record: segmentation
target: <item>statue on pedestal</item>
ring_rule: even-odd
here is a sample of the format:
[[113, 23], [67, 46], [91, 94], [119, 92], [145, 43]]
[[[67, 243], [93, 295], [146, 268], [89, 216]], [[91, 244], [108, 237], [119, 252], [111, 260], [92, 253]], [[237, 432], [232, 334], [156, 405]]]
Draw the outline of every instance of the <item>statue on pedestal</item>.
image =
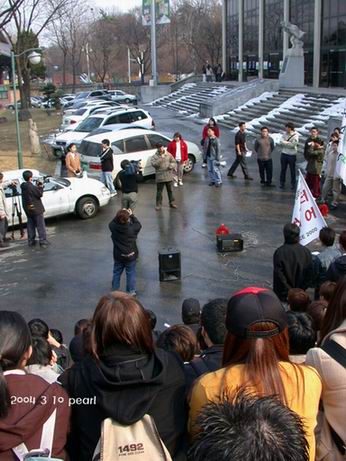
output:
[[294, 53], [292, 54], [298, 55], [303, 53], [303, 48], [304, 42], [303, 44], [302, 38], [305, 34], [305, 32], [301, 30], [298, 26], [293, 24], [288, 21], [284, 21], [281, 23], [283, 30], [283, 31], [287, 32], [290, 36], [290, 41], [293, 47], [288, 50], [289, 55], [290, 54]]
[[302, 37], [306, 34], [298, 26], [293, 24], [288, 21], [283, 21], [281, 24], [284, 32], [289, 34], [292, 47], [287, 50], [279, 77], [279, 85], [283, 88], [302, 88], [304, 85], [304, 51]]

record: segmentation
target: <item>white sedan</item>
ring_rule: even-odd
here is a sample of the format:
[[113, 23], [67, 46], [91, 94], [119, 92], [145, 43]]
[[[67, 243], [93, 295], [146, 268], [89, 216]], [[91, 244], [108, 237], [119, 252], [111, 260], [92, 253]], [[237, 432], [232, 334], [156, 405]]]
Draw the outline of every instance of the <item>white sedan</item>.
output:
[[[82, 219], [88, 219], [95, 216], [99, 208], [108, 204], [110, 199], [110, 192], [100, 181], [83, 176], [82, 178], [59, 178], [45, 175], [36, 170], [31, 169], [33, 176], [33, 184], [39, 179], [44, 183], [44, 191], [42, 201], [45, 208], [45, 218], [53, 217], [66, 214], [75, 213]], [[25, 169], [4, 172], [4, 189], [6, 197], [6, 201], [11, 214], [15, 211], [16, 206], [22, 210], [21, 190], [20, 185], [23, 181], [22, 175]], [[16, 212], [14, 218], [14, 224], [11, 217], [9, 224], [17, 225], [19, 220]], [[21, 215], [24, 223], [27, 219], [23, 210]]]
[[[156, 144], [161, 143], [166, 147], [170, 141], [169, 137], [155, 131], [138, 128], [130, 128], [122, 130], [112, 131], [106, 131], [110, 128], [104, 125], [101, 129], [97, 130], [99, 134], [92, 134], [84, 139], [79, 147], [79, 151], [81, 155], [81, 160], [83, 168], [88, 171], [88, 175], [96, 177], [100, 175], [101, 167], [100, 159], [101, 143], [103, 139], [109, 139], [113, 153], [113, 161], [114, 165], [113, 176], [115, 180], [121, 169], [121, 162], [126, 159], [132, 161], [140, 161], [143, 169], [141, 174], [144, 178], [155, 174], [155, 171], [151, 164], [151, 158], [156, 152]], [[193, 169], [195, 164], [202, 160], [202, 155], [197, 145], [191, 142], [186, 141], [188, 149], [188, 160], [185, 165], [184, 169], [184, 173], [190, 173]]]

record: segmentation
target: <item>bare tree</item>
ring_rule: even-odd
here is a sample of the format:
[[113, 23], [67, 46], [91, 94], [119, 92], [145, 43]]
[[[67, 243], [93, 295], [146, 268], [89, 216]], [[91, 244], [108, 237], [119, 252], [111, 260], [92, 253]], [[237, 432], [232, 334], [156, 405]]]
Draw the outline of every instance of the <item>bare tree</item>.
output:
[[0, 30], [7, 24], [11, 21], [13, 15], [16, 11], [22, 4], [25, 0], [4, 0], [0, 2]]
[[101, 10], [100, 13], [101, 17], [94, 21], [91, 27], [90, 40], [91, 49], [90, 51], [90, 55], [97, 78], [103, 83], [104, 83], [107, 76], [109, 76], [112, 60], [116, 60], [118, 54], [116, 49], [117, 39], [115, 32], [116, 26], [111, 16], [108, 15], [105, 11]]
[[[24, 0], [19, 7], [14, 12], [11, 20], [3, 30], [10, 42], [16, 54], [20, 54], [27, 49], [33, 47], [37, 47], [39, 43], [38, 41], [39, 37], [45, 29], [62, 9], [63, 9], [73, 0]], [[27, 56], [23, 55], [16, 59], [18, 80], [22, 109], [27, 109], [30, 105], [30, 64]]]

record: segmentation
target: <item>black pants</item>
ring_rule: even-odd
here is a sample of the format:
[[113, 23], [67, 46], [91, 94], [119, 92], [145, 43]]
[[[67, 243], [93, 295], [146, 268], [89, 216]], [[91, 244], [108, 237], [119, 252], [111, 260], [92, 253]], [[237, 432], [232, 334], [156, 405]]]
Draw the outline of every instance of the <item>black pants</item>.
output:
[[283, 186], [285, 185], [287, 167], [289, 166], [290, 170], [291, 178], [291, 186], [295, 188], [296, 180], [296, 155], [290, 155], [283, 153], [281, 155], [281, 168], [280, 181], [280, 185]]
[[3, 243], [6, 236], [6, 234], [8, 227], [8, 221], [6, 217], [2, 219], [0, 219], [0, 243]]
[[272, 159], [266, 160], [262, 160], [258, 159], [257, 162], [258, 162], [260, 178], [262, 183], [266, 183], [266, 184], [270, 185], [272, 181], [273, 168], [273, 164]]
[[228, 172], [228, 176], [229, 176], [233, 175], [239, 165], [240, 165], [245, 178], [248, 177], [248, 172], [245, 155], [239, 155], [237, 152], [236, 157], [236, 158]]
[[167, 193], [170, 206], [174, 201], [174, 200], [172, 188], [172, 181], [168, 182], [163, 182], [157, 183], [156, 206], [161, 206], [162, 204], [162, 193], [165, 186], [166, 186]]
[[34, 245], [36, 240], [36, 231], [37, 229], [40, 244], [46, 242], [46, 231], [44, 217], [43, 212], [42, 214], [31, 216], [27, 216], [27, 225], [28, 241], [29, 245]]

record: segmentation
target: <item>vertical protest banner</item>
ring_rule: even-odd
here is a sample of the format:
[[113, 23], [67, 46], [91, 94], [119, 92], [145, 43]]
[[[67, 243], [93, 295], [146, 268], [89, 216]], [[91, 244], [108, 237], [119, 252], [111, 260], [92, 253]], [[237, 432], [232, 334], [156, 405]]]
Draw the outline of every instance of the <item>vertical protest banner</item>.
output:
[[300, 227], [300, 243], [305, 246], [319, 237], [319, 232], [322, 228], [327, 226], [325, 221], [307, 184], [301, 171], [299, 171], [299, 175], [294, 208], [292, 218], [292, 222]]
[[[156, 18], [156, 25], [165, 24], [170, 24], [170, 0], [155, 0]], [[142, 0], [142, 24], [145, 26], [151, 26], [151, 6], [152, 0]]]
[[345, 134], [346, 126], [346, 107], [343, 116], [341, 130], [338, 147], [338, 153], [335, 172], [335, 176], [341, 178], [342, 182], [346, 187], [346, 132]]

